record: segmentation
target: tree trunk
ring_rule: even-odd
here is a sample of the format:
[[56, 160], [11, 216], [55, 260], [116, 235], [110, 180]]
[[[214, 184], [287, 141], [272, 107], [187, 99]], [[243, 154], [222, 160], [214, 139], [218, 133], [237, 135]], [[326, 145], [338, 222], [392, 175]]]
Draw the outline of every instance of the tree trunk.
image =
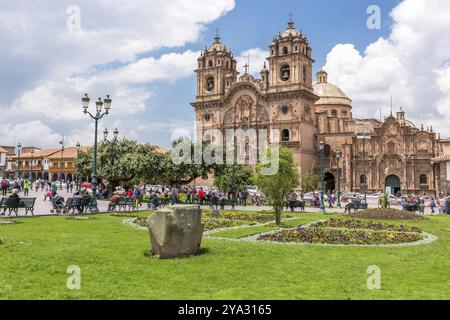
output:
[[281, 224], [281, 211], [279, 207], [277, 205], [275, 208], [274, 206], [275, 217], [275, 221], [277, 226], [280, 226]]

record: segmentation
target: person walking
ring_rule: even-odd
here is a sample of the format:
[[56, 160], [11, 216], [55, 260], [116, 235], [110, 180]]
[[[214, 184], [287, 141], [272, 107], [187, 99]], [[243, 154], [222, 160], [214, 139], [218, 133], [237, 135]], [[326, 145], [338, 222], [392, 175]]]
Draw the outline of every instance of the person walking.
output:
[[450, 215], [450, 197], [447, 197], [446, 201], [445, 202], [447, 210], [446, 211], [447, 215]]
[[201, 206], [203, 205], [204, 197], [205, 199], [205, 194], [202, 187], [198, 190], [198, 194], [199, 204]]
[[7, 191], [9, 187], [9, 183], [8, 180], [4, 179], [3, 180], [2, 178], [1, 183], [2, 196], [6, 196], [7, 195]]
[[431, 197], [430, 204], [431, 209], [431, 213], [433, 214], [435, 213], [436, 203], [434, 197]]
[[30, 181], [27, 179], [25, 180], [24, 181], [23, 188], [24, 192], [24, 196], [27, 197], [29, 194], [30, 185]]
[[192, 204], [192, 198], [191, 200], [192, 194], [192, 189], [190, 188], [189, 187], [186, 193], [186, 199], [185, 204]]

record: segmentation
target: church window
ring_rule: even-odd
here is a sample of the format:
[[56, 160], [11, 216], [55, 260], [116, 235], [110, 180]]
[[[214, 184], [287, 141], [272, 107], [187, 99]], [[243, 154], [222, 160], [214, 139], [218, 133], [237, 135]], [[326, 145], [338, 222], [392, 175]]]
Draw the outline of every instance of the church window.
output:
[[345, 110], [343, 110], [342, 113], [345, 118], [348, 114], [349, 113]]
[[332, 110], [331, 112], [331, 116], [336, 117], [337, 117], [337, 110]]
[[283, 130], [281, 134], [281, 138], [282, 142], [289, 142], [290, 140], [290, 134], [289, 130], [285, 129], [286, 130]]
[[287, 106], [283, 106], [281, 110], [284, 115], [286, 115], [289, 111], [289, 107]]
[[366, 176], [365, 175], [361, 175], [360, 178], [360, 184], [366, 184]]
[[217, 65], [220, 66], [221, 64], [221, 60], [218, 60]]
[[228, 60], [226, 63], [226, 68], [229, 68], [230, 65]]
[[296, 53], [298, 50], [298, 46], [295, 46], [295, 49], [294, 49]]
[[287, 47], [283, 47], [283, 54], [286, 55], [288, 54], [288, 48]]
[[206, 89], [209, 93], [210, 92], [214, 90], [214, 78], [211, 76], [206, 79]]
[[281, 80], [284, 81], [288, 81], [290, 78], [290, 69], [289, 65], [283, 65], [281, 69]]
[[271, 53], [272, 57], [274, 54], [274, 50], [272, 48]]
[[206, 115], [205, 113], [204, 119], [207, 123], [208, 122], [211, 120], [211, 116], [208, 112]]
[[208, 67], [213, 67], [213, 62], [211, 59], [208, 64], [210, 66]]
[[421, 175], [420, 176], [420, 184], [426, 184], [428, 183], [428, 179], [427, 175], [423, 174]]

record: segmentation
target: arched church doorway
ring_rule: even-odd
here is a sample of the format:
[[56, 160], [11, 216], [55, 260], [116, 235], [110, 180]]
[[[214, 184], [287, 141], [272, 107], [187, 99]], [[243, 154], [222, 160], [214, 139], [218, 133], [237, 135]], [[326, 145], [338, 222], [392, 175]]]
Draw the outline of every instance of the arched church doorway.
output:
[[388, 189], [390, 188], [390, 190], [391, 194], [396, 195], [401, 192], [401, 183], [399, 177], [394, 175], [391, 175], [386, 178], [385, 183], [386, 190], [389, 191]]
[[332, 191], [334, 191], [336, 188], [336, 183], [335, 176], [330, 172], [326, 172], [324, 176], [324, 184], [325, 192]]

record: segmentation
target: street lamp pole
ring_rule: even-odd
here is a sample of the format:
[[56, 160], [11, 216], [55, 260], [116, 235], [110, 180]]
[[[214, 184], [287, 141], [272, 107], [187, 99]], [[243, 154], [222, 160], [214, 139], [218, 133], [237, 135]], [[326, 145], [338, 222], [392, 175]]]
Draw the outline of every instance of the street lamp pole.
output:
[[59, 179], [60, 183], [60, 188], [62, 191], [62, 184], [63, 166], [63, 161], [64, 147], [65, 149], [64, 142], [64, 136], [59, 143], [61, 146], [61, 151], [60, 168], [60, 175]]
[[20, 159], [22, 146], [20, 142], [17, 146], [18, 150], [18, 164], [17, 175], [17, 179], [20, 180]]
[[366, 133], [364, 130], [363, 139], [363, 167], [364, 185], [364, 203], [368, 204], [367, 203], [367, 185], [366, 168], [365, 162], [366, 158], [365, 143], [366, 137]]
[[319, 145], [320, 149], [320, 212], [324, 213], [326, 212], [325, 208], [324, 199], [324, 143], [322, 140]]
[[340, 163], [341, 153], [340, 151], [336, 151], [336, 158], [338, 162], [337, 169], [338, 182], [337, 199], [337, 208], [339, 209], [343, 208], [341, 206], [341, 174]]
[[[83, 106], [83, 110], [84, 114], [88, 114], [95, 122], [95, 131], [94, 148], [93, 171], [92, 178], [94, 203], [93, 204], [92, 212], [98, 213], [97, 200], [96, 202], [97, 196], [97, 145], [98, 125], [98, 121], [104, 117], [104, 116], [108, 115], [111, 107], [112, 101], [109, 95], [103, 101], [100, 97], [96, 103], [96, 110], [95, 114], [92, 114], [88, 111], [90, 99], [86, 93], [82, 100]], [[103, 107], [105, 111], [102, 113]]]
[[[34, 182], [33, 181], [33, 169], [34, 153], [34, 149], [32, 148], [30, 152], [31, 154], [30, 172], [30, 183]], [[31, 189], [33, 189], [32, 187]]]
[[[113, 135], [114, 135], [112, 140], [110, 141], [108, 141], [108, 138], [109, 132], [107, 128], [106, 127], [103, 133], [104, 137], [104, 142], [108, 142], [110, 143], [111, 147], [111, 153], [110, 151], [111, 157], [110, 156], [111, 162], [111, 167], [112, 169], [114, 165], [115, 151], [115, 147], [118, 141], [118, 138], [119, 132], [117, 128], [114, 130]], [[113, 187], [114, 189], [114, 186]]]
[[[80, 189], [80, 175], [81, 174], [77, 173], [77, 191], [81, 190]], [[81, 147], [81, 145], [78, 141], [76, 145], [77, 151], [77, 158], [78, 158]]]

